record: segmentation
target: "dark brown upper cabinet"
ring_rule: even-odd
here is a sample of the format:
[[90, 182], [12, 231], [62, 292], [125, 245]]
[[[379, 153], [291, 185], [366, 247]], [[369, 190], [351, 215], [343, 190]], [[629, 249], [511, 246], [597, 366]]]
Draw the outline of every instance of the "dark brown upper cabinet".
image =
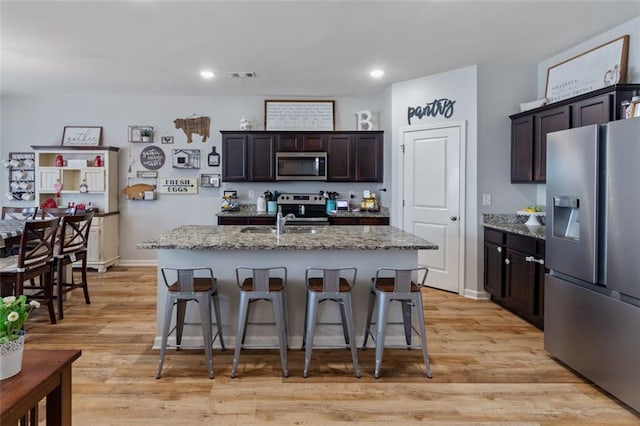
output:
[[267, 131], [241, 132], [222, 131], [222, 181], [275, 181], [275, 153], [279, 151], [288, 151], [327, 152], [327, 180], [335, 182], [383, 182], [384, 144], [384, 133], [380, 131], [296, 132], [281, 132]]
[[250, 181], [275, 181], [275, 135], [263, 134], [252, 134], [248, 133], [238, 134], [223, 134], [222, 141], [222, 177], [223, 181], [235, 182]]
[[548, 133], [593, 124], [603, 124], [620, 118], [622, 101], [631, 99], [633, 89], [640, 89], [640, 84], [623, 84], [606, 87], [602, 89], [531, 110], [510, 116], [511, 120], [511, 183], [546, 183], [546, 137]]
[[299, 151], [306, 152], [326, 152], [327, 149], [326, 144], [326, 140], [327, 136], [323, 134], [306, 133], [302, 134], [292, 133], [282, 133], [277, 136], [277, 140], [276, 151], [281, 152], [295, 152]]
[[328, 139], [328, 177], [327, 181], [370, 182], [383, 182], [383, 132], [362, 132], [360, 133], [330, 135]]

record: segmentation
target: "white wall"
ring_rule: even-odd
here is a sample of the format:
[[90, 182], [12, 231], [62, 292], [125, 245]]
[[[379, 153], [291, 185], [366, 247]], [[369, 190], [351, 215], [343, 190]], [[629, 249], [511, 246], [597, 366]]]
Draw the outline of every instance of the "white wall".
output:
[[[508, 116], [519, 112], [519, 104], [524, 101], [536, 99], [536, 73], [537, 69], [535, 64], [509, 65], [478, 65], [478, 197], [477, 201], [478, 219], [477, 240], [468, 242], [476, 246], [478, 255], [477, 272], [479, 292], [482, 288], [484, 266], [483, 251], [483, 228], [481, 222], [481, 213], [512, 213], [528, 205], [536, 203], [537, 189], [540, 185], [510, 183], [511, 154], [511, 121]], [[482, 206], [482, 194], [489, 194], [491, 198], [491, 206]]]
[[[135, 176], [136, 170], [144, 170], [139, 163], [139, 152], [147, 145], [128, 143], [128, 125], [152, 125], [156, 131], [155, 145], [161, 147], [167, 155], [167, 162], [159, 171], [159, 177], [182, 176], [195, 177], [202, 173], [221, 173], [221, 167], [214, 168], [206, 166], [206, 157], [214, 144], [220, 153], [221, 137], [219, 130], [238, 130], [240, 117], [244, 116], [256, 124], [255, 130], [263, 129], [263, 97], [194, 97], [52, 96], [5, 96], [1, 98], [2, 120], [0, 158], [6, 158], [9, 152], [29, 150], [31, 145], [60, 145], [63, 127], [69, 125], [103, 126], [103, 145], [120, 147], [119, 183], [121, 188], [127, 185], [127, 176]], [[153, 250], [139, 250], [134, 247], [138, 242], [182, 224], [215, 224], [223, 188], [201, 188], [199, 195], [159, 195], [156, 201], [128, 201], [121, 195], [119, 200], [120, 218], [120, 253], [123, 263], [148, 263], [156, 257]], [[389, 184], [308, 183], [288, 182], [284, 183], [256, 183], [226, 184], [226, 189], [237, 189], [242, 202], [255, 202], [248, 199], [248, 191], [253, 190], [256, 197], [267, 189], [285, 192], [316, 192], [322, 189], [337, 191], [344, 195], [353, 189], [359, 199], [363, 189], [377, 190]], [[336, 130], [355, 130], [355, 111], [370, 110], [378, 114], [389, 106], [384, 104], [385, 96], [374, 97], [334, 98], [336, 102]], [[193, 114], [211, 116], [210, 140], [203, 144], [196, 135], [192, 144], [187, 144], [184, 133], [174, 128], [172, 120]], [[171, 168], [171, 150], [178, 148], [200, 149], [203, 160], [201, 170], [179, 170]], [[0, 176], [0, 187], [3, 194], [8, 191], [7, 172], [4, 168]], [[158, 140], [161, 135], [174, 135], [174, 145], [161, 145]], [[136, 162], [129, 174], [127, 161], [130, 154]], [[382, 204], [388, 203], [387, 192], [382, 199]], [[385, 176], [390, 179], [391, 171], [386, 169]], [[3, 206], [7, 202], [3, 197]]]
[[[411, 126], [454, 121], [465, 121], [467, 125], [466, 156], [466, 206], [462, 214], [465, 227], [464, 232], [467, 240], [465, 254], [465, 291], [475, 292], [478, 288], [477, 271], [476, 265], [478, 256], [476, 244], [478, 223], [477, 209], [477, 66], [467, 67], [404, 82], [392, 84], [392, 112], [391, 141], [393, 175], [397, 177], [401, 174], [402, 157], [400, 151], [400, 133], [402, 128], [408, 127], [407, 116], [407, 107], [422, 106], [435, 99], [446, 98], [456, 101], [453, 115], [447, 119], [442, 116], [412, 119]], [[402, 187], [400, 179], [395, 178], [393, 182], [392, 203], [392, 224], [398, 227], [401, 223]]]

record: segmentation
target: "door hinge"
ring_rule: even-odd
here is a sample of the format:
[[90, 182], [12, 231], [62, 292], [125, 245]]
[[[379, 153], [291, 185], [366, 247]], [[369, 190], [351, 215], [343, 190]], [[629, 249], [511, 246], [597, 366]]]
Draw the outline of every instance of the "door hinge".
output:
[[405, 205], [405, 201], [403, 198], [402, 203], [402, 207], [406, 206]]
[[401, 147], [402, 152], [404, 155], [405, 151], [405, 144], [402, 144]]

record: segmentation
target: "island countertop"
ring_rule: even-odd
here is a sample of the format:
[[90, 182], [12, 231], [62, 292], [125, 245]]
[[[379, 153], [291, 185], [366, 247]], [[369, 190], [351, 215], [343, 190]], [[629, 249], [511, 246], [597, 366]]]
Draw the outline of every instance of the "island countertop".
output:
[[[318, 226], [313, 228], [318, 232], [285, 233], [278, 236], [268, 232], [269, 226], [234, 226], [184, 225], [142, 242], [136, 246], [140, 249], [216, 250], [417, 250], [438, 249], [437, 245], [415, 235], [406, 232], [392, 226]], [[247, 227], [258, 232], [243, 232]], [[262, 228], [266, 233], [259, 233]], [[299, 227], [291, 226], [292, 230]]]

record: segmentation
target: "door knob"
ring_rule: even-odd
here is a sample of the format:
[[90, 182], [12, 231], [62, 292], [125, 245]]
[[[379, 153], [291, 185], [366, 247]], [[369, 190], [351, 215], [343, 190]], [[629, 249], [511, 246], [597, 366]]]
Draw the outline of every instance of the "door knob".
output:
[[456, 221], [458, 219], [457, 216], [451, 216], [450, 219], [452, 221]]

